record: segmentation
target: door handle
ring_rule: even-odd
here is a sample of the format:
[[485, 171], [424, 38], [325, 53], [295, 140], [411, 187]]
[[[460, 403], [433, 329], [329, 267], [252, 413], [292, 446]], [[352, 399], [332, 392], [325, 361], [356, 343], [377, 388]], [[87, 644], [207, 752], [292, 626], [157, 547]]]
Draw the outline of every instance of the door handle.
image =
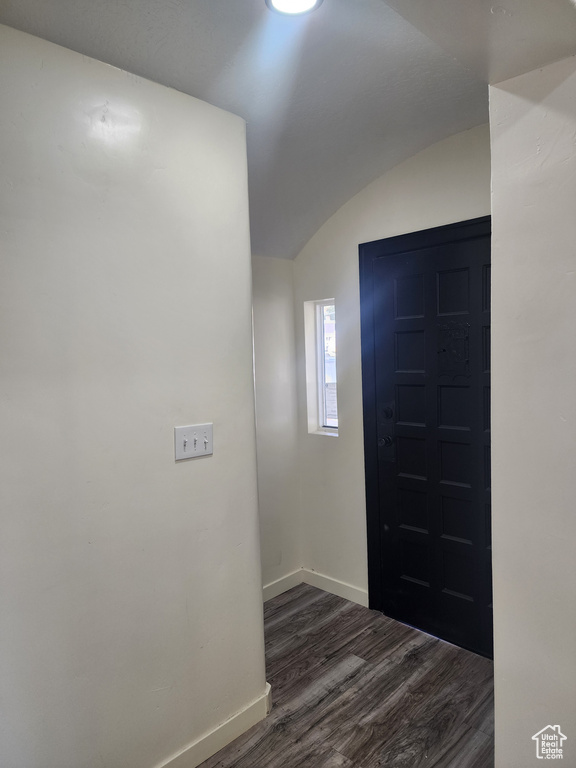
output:
[[392, 446], [393, 442], [393, 437], [390, 435], [385, 435], [385, 436], [378, 439], [378, 446], [381, 447], [388, 447]]

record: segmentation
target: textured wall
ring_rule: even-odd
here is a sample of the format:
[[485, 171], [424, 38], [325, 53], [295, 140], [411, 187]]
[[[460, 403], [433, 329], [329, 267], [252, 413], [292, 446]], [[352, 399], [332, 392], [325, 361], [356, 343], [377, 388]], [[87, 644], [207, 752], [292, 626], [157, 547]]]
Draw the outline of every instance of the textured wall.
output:
[[576, 142], [576, 59], [569, 59], [491, 87], [492, 176], [493, 180], [493, 366], [493, 509], [497, 768], [528, 768], [539, 764], [533, 735], [548, 725], [559, 725], [566, 737], [563, 765], [576, 765], [576, 614], [574, 609], [576, 520], [574, 501], [576, 497], [576, 399], [576, 345], [573, 338], [576, 325]]
[[[490, 154], [488, 129], [484, 126], [454, 136], [429, 148], [393, 169], [349, 201], [313, 237], [295, 261], [295, 314], [297, 326], [299, 413], [299, 479], [302, 497], [303, 566], [367, 593], [367, 573], [364, 481], [358, 269], [358, 244], [364, 242], [484, 215], [490, 214]], [[304, 358], [303, 301], [335, 296], [336, 304], [339, 434], [338, 439], [307, 434]]]
[[253, 300], [257, 435], [258, 482], [262, 553], [262, 580], [265, 587], [302, 567], [302, 555], [299, 487], [295, 479], [297, 463], [297, 400], [296, 393], [293, 276], [293, 262], [289, 260], [254, 256], [253, 261]]
[[[152, 768], [217, 726], [265, 693], [257, 520], [251, 334], [251, 289], [244, 123], [239, 119], [193, 99], [27, 35], [0, 26], [0, 156], [1, 308], [0, 483], [2, 527], [0, 565], [2, 572], [0, 654], [2, 740], [0, 762], [8, 768]], [[214, 422], [214, 457], [174, 464], [173, 426], [204, 421]]]

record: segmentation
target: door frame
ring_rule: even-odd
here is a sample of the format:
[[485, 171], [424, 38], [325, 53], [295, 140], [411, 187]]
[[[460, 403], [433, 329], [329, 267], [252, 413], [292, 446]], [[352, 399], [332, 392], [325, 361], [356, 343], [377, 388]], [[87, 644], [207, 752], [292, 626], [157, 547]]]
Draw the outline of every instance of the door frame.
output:
[[378, 461], [375, 356], [373, 261], [379, 259], [484, 236], [491, 235], [491, 215], [373, 241], [359, 245], [360, 294], [361, 350], [364, 444], [367, 535], [368, 569], [368, 586], [369, 608], [382, 611], [383, 600], [382, 585], [383, 581], [382, 542]]

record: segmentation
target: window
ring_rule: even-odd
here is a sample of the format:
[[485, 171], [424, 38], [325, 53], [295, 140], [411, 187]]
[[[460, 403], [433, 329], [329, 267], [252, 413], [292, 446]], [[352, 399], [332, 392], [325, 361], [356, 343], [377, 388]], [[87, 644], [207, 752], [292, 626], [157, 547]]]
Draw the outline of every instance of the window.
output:
[[317, 301], [305, 302], [306, 373], [307, 377], [308, 431], [313, 433], [337, 435], [338, 425], [336, 356], [336, 323], [334, 298]]
[[317, 303], [317, 339], [318, 347], [317, 354], [319, 366], [318, 376], [320, 384], [319, 389], [319, 400], [320, 426], [326, 428], [338, 428], [338, 422], [336, 380], [336, 347], [335, 324], [335, 306], [332, 299], [332, 303]]

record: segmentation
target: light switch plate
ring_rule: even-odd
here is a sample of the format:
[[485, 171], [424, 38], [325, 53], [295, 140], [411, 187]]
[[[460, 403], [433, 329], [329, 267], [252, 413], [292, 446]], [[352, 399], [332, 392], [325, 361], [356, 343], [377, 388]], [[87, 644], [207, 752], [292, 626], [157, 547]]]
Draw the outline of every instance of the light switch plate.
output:
[[210, 455], [213, 453], [213, 423], [203, 424], [174, 427], [175, 450], [175, 457], [176, 461]]

